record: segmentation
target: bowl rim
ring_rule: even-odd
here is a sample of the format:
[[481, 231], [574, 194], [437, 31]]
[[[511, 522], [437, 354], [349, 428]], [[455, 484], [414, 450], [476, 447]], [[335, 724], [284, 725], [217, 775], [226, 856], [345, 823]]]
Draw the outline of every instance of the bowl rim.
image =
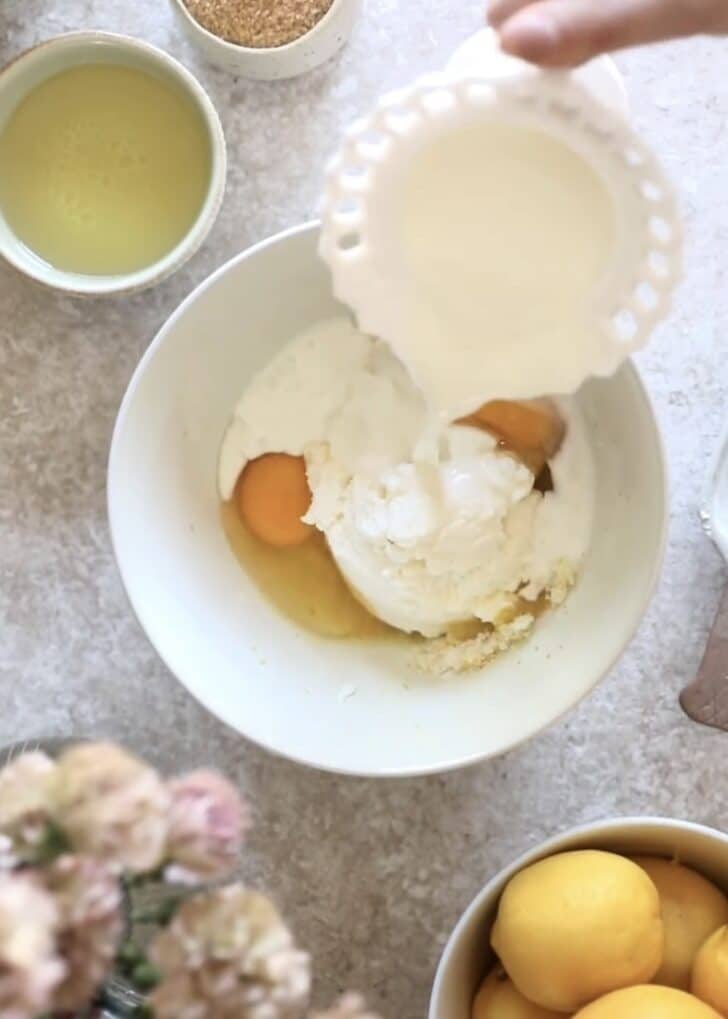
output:
[[[134, 53], [148, 64], [168, 73], [191, 99], [203, 118], [209, 140], [211, 162], [207, 190], [196, 217], [185, 234], [169, 252], [149, 265], [133, 272], [109, 275], [94, 275], [63, 270], [50, 266], [48, 274], [43, 271], [43, 261], [37, 255], [38, 265], [18, 255], [11, 245], [0, 243], [0, 256], [18, 272], [49, 289], [79, 297], [94, 297], [136, 292], [160, 282], [179, 268], [201, 247], [217, 217], [224, 197], [227, 169], [227, 148], [219, 115], [208, 94], [196, 77], [172, 55], [147, 41], [123, 34], [92, 29], [63, 33], [42, 41], [19, 53], [0, 69], [0, 89], [14, 76], [22, 77], [26, 69], [49, 60], [56, 53], [71, 52], [78, 47], [106, 46], [122, 53]], [[73, 58], [65, 60], [65, 71], [84, 61]], [[21, 240], [11, 231], [21, 252], [25, 246]], [[32, 88], [22, 94], [24, 99]]]
[[323, 764], [311, 758], [290, 752], [243, 732], [226, 718], [221, 710], [203, 690], [192, 690], [160, 648], [155, 636], [156, 627], [153, 616], [133, 590], [119, 552], [119, 523], [115, 506], [116, 485], [121, 476], [116, 467], [117, 451], [140, 384], [150, 364], [189, 307], [220, 278], [248, 259], [269, 248], [305, 234], [318, 232], [320, 220], [310, 220], [277, 233], [258, 242], [229, 259], [195, 287], [164, 322], [143, 354], [134, 371], [121, 402], [113, 430], [107, 466], [107, 511], [112, 549], [120, 578], [130, 606], [144, 634], [167, 669], [192, 697], [227, 727], [268, 752], [296, 764], [339, 775], [372, 778], [406, 778], [442, 774], [472, 766], [517, 748], [541, 732], [555, 725], [591, 693], [613, 668], [633, 639], [643, 620], [658, 583], [665, 554], [669, 522], [668, 469], [664, 442], [652, 401], [636, 366], [630, 357], [625, 364], [650, 417], [662, 482], [660, 505], [659, 539], [650, 577], [639, 611], [620, 645], [594, 676], [587, 688], [544, 724], [534, 725], [508, 747], [496, 752], [484, 751], [418, 766], [414, 765], [403, 768], [366, 769]]
[[209, 44], [220, 48], [220, 50], [234, 57], [243, 56], [253, 60], [258, 59], [283, 58], [294, 53], [301, 45], [310, 44], [316, 36], [325, 32], [337, 11], [348, 5], [355, 4], [359, 0], [333, 0], [327, 12], [305, 33], [280, 46], [274, 47], [253, 47], [235, 43], [215, 34], [201, 24], [190, 12], [183, 0], [170, 0], [190, 28], [201, 35]]
[[459, 947], [471, 922], [495, 896], [500, 896], [505, 886], [513, 876], [531, 864], [561, 852], [567, 852], [574, 841], [586, 837], [612, 834], [629, 836], [629, 831], [651, 827], [666, 832], [687, 832], [702, 835], [713, 841], [723, 843], [728, 851], [728, 834], [704, 824], [656, 815], [628, 815], [624, 817], [612, 817], [592, 822], [585, 822], [552, 835], [544, 841], [520, 854], [517, 858], [494, 874], [483, 886], [462, 913], [447, 940], [439, 959], [428, 1006], [427, 1019], [442, 1019], [439, 1000], [452, 958]]

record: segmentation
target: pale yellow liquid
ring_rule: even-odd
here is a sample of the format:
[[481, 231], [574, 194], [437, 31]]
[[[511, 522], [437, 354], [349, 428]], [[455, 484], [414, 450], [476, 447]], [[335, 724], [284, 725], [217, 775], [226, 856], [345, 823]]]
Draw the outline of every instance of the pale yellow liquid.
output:
[[43, 260], [61, 270], [97, 275], [118, 274], [139, 270], [167, 255], [186, 234], [201, 210], [210, 181], [211, 151], [205, 120], [191, 99], [173, 85], [141, 71], [111, 64], [88, 64], [55, 75], [31, 92], [15, 111], [0, 136], [0, 209], [15, 235]]
[[323, 535], [317, 531], [302, 545], [291, 548], [274, 548], [256, 539], [241, 521], [234, 504], [231, 500], [221, 506], [222, 524], [229, 542], [237, 558], [260, 591], [280, 612], [296, 624], [321, 636], [332, 638], [368, 638], [407, 639], [406, 635], [392, 629], [369, 613], [350, 592], [335, 563]]
[[[221, 522], [228, 541], [236, 557], [260, 592], [278, 611], [297, 625], [322, 637], [404, 642], [413, 645], [422, 644], [426, 639], [417, 634], [408, 634], [390, 627], [372, 614], [354, 597], [340, 573], [323, 534], [316, 530], [304, 544], [288, 548], [275, 548], [257, 539], [240, 519], [235, 503], [231, 500], [221, 505]], [[452, 644], [467, 641], [492, 630], [492, 626], [473, 619], [450, 627], [447, 637]], [[551, 606], [543, 595], [537, 602], [531, 602], [521, 599], [500, 622], [508, 622], [525, 612], [539, 617]]]

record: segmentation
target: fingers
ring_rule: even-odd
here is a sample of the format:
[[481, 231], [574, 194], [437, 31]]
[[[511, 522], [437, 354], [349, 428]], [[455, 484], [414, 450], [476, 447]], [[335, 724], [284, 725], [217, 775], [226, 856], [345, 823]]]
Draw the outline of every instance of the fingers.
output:
[[488, 11], [488, 23], [494, 28], [500, 28], [503, 23], [516, 13], [520, 9], [534, 2], [531, 0], [493, 0], [490, 5]]
[[498, 19], [502, 46], [505, 51], [545, 66], [556, 67], [575, 66], [601, 53], [626, 47], [709, 31], [728, 30], [728, 4], [723, 0], [537, 0], [497, 0], [492, 16]]

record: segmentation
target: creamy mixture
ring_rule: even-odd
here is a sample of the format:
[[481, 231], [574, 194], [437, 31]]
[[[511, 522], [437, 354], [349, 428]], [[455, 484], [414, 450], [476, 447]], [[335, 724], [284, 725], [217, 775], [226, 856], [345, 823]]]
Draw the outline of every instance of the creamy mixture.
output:
[[558, 400], [557, 408], [566, 425], [565, 439], [550, 463], [553, 491], [534, 491], [534, 473], [484, 429], [464, 424], [444, 424], [436, 435], [437, 463], [418, 462], [415, 454], [428, 427], [429, 416], [423, 396], [387, 346], [362, 334], [344, 318], [322, 323], [293, 339], [252, 381], [237, 406], [222, 447], [219, 465], [219, 485], [222, 498], [229, 501], [245, 465], [270, 452], [304, 457], [312, 501], [303, 519], [325, 534], [334, 559], [349, 586], [374, 615], [401, 630], [435, 637], [451, 632], [454, 625], [474, 620], [510, 628], [515, 640], [529, 623], [512, 624], [543, 596], [559, 602], [572, 584], [590, 537], [593, 492], [591, 456], [578, 411], [571, 400]]
[[[323, 242], [321, 252], [332, 268], [335, 295], [350, 307], [363, 331], [386, 341], [406, 367], [440, 420], [454, 420], [492, 399], [520, 399], [572, 393], [604, 363], [604, 348], [617, 342], [607, 337], [603, 293], [613, 275], [618, 223], [610, 190], [595, 170], [566, 143], [528, 126], [495, 121], [479, 114], [476, 123], [462, 110], [452, 109], [446, 116], [423, 121], [408, 142], [391, 146], [391, 152], [370, 168], [371, 184], [361, 242], [350, 252]], [[326, 214], [336, 219], [336, 205]]]
[[614, 246], [613, 210], [609, 193], [591, 168], [566, 145], [542, 133], [504, 124], [488, 123], [450, 134], [421, 153], [413, 163], [402, 187], [401, 218], [405, 286], [399, 291], [406, 313], [395, 335], [383, 337], [407, 366], [432, 405], [449, 421], [493, 399], [516, 399], [574, 392], [592, 371], [593, 351], [600, 341], [590, 304], [593, 288], [603, 273]]
[[11, 229], [40, 259], [61, 270], [97, 276], [136, 272], [169, 254], [190, 230], [201, 211], [210, 182], [212, 159], [210, 142], [204, 118], [193, 99], [161, 77], [116, 63], [88, 63], [66, 69], [37, 85], [15, 109], [0, 132], [0, 208]]

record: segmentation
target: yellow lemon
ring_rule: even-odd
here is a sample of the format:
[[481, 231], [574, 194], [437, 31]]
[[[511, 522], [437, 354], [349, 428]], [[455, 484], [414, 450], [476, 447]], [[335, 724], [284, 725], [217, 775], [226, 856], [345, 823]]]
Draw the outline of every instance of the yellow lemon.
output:
[[660, 895], [665, 938], [663, 962], [654, 978], [654, 982], [686, 990], [690, 988], [690, 975], [695, 956], [708, 937], [728, 921], [728, 900], [723, 892], [700, 874], [676, 862], [654, 857], [635, 857], [633, 861], [642, 867], [655, 884]]
[[522, 996], [501, 968], [497, 966], [484, 981], [474, 1000], [471, 1019], [564, 1019], [561, 1014], [550, 1011], [532, 1003]]
[[593, 1002], [577, 1014], [573, 1019], [720, 1019], [719, 1014], [692, 995], [680, 990], [657, 985], [646, 985], [626, 988], [611, 993]]
[[700, 949], [695, 959], [691, 979], [691, 990], [693, 994], [716, 1009], [723, 1016], [728, 1018], [728, 926], [724, 926], [714, 933]]
[[524, 869], [509, 882], [502, 896], [491, 938], [493, 947], [517, 989], [529, 1000], [554, 1011], [573, 1012], [596, 998], [618, 988], [650, 981], [662, 963], [663, 935], [659, 895], [654, 884], [640, 867], [624, 857], [607, 852], [587, 850], [557, 854]]

